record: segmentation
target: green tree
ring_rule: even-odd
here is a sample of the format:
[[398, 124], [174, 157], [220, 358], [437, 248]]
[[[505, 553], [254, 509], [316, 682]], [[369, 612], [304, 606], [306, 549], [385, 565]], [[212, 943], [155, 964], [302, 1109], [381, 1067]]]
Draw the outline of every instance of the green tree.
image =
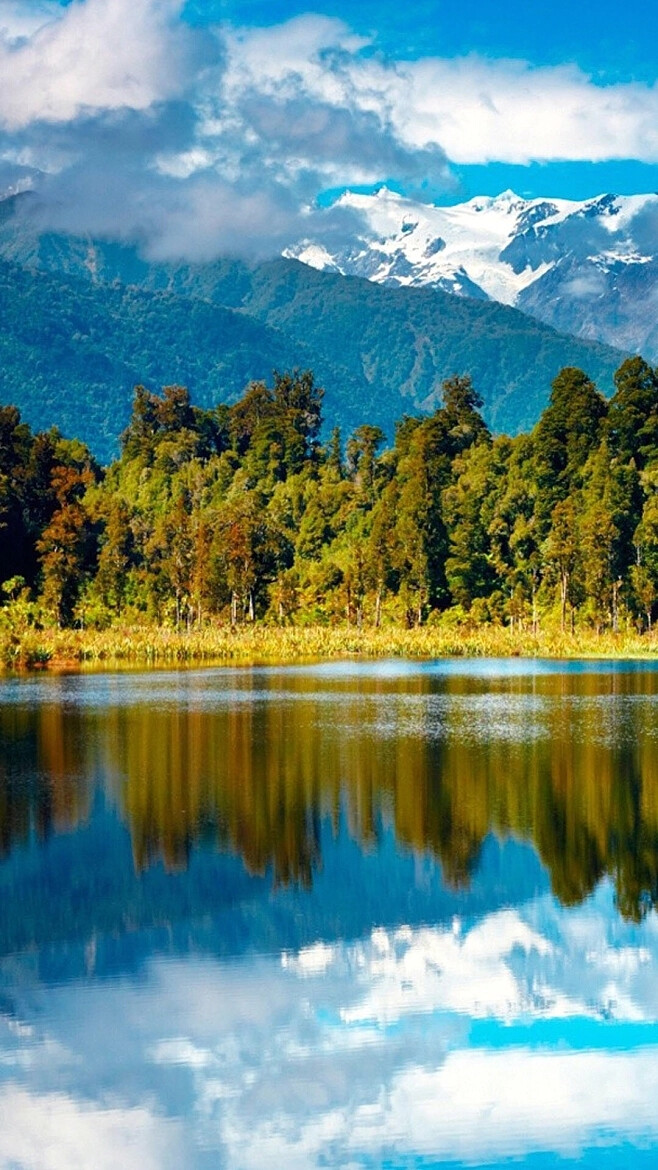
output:
[[643, 473], [643, 485], [645, 493], [645, 499], [641, 518], [633, 536], [635, 555], [631, 570], [631, 583], [639, 609], [645, 616], [648, 629], [652, 628], [654, 607], [658, 597], [658, 470], [648, 470]]
[[399, 574], [398, 567], [402, 561], [397, 524], [398, 490], [398, 482], [394, 479], [388, 483], [374, 506], [366, 556], [375, 596], [374, 617], [374, 626], [379, 627], [381, 623], [383, 601], [387, 593], [396, 590], [399, 584]]
[[573, 631], [575, 607], [581, 596], [579, 573], [582, 568], [580, 538], [576, 501], [571, 495], [556, 504], [551, 515], [551, 527], [543, 549], [544, 558], [549, 570], [556, 575], [559, 583], [561, 611], [561, 629], [565, 631], [567, 603], [571, 605], [571, 622]]
[[633, 459], [637, 468], [643, 468], [650, 459], [658, 456], [658, 374], [640, 356], [627, 359], [619, 368], [614, 377], [616, 391], [610, 402], [607, 427], [611, 451], [622, 463]]
[[537, 495], [537, 515], [541, 532], [546, 536], [555, 505], [581, 486], [583, 469], [589, 456], [599, 445], [607, 412], [607, 403], [594, 384], [581, 369], [566, 367], [554, 378], [549, 404], [532, 432], [535, 452]]
[[471, 447], [456, 459], [454, 466], [455, 480], [443, 493], [443, 509], [449, 537], [449, 552], [446, 562], [446, 579], [454, 602], [469, 610], [474, 599], [487, 597], [500, 582], [492, 560], [490, 531], [491, 513], [490, 498], [496, 487], [495, 455], [491, 446], [486, 442]]
[[385, 441], [385, 435], [381, 428], [366, 423], [357, 428], [347, 443], [347, 465], [348, 473], [355, 482], [362, 498], [370, 503], [374, 500], [375, 490], [376, 455], [378, 450]]
[[104, 607], [112, 614], [121, 614], [125, 604], [129, 571], [134, 563], [134, 539], [131, 524], [131, 514], [128, 505], [121, 497], [111, 495], [100, 544], [96, 581], [97, 591]]
[[615, 544], [619, 534], [608, 509], [603, 501], [594, 500], [584, 511], [579, 525], [583, 565], [583, 581], [586, 595], [597, 631], [609, 620], [615, 628], [617, 623], [617, 592], [619, 583], [615, 573]]

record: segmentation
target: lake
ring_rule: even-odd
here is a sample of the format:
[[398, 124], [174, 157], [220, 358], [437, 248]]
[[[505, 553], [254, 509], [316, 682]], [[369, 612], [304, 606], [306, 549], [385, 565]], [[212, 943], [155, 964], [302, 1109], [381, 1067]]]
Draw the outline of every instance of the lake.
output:
[[656, 1167], [658, 1149], [658, 665], [638, 662], [558, 662], [513, 660], [333, 663], [306, 666], [26, 677], [0, 679], [0, 1168], [136, 1170], [489, 1167]]

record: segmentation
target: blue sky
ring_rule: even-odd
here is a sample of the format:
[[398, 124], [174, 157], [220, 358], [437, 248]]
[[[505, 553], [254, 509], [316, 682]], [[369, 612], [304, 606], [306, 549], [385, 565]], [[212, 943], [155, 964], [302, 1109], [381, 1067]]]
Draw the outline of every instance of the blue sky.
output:
[[[654, 84], [658, 77], [658, 10], [637, 2], [619, 3], [612, 0], [556, 0], [552, 3], [517, 0], [495, 3], [491, 0], [470, 0], [466, 3], [417, 0], [402, 4], [397, 0], [359, 0], [358, 5], [344, 0], [319, 0], [310, 7], [302, 0], [188, 0], [187, 18], [204, 23], [218, 19], [246, 25], [269, 25], [312, 11], [345, 21], [360, 34], [373, 36], [376, 48], [394, 58], [455, 57], [476, 53], [490, 59], [508, 58], [526, 61], [536, 66], [575, 64], [600, 84], [631, 83]], [[465, 195], [496, 194], [509, 187], [529, 196], [551, 195], [583, 200], [606, 190], [624, 194], [658, 190], [658, 165], [630, 158], [593, 163], [584, 158], [575, 162], [544, 161], [518, 166], [505, 162], [455, 167]], [[454, 202], [462, 194], [435, 192], [438, 202]], [[404, 191], [391, 175], [392, 185]]]
[[231, 248], [265, 255], [301, 238], [328, 236], [354, 228], [330, 202], [344, 188], [372, 189], [385, 182], [406, 195], [448, 203], [512, 188], [526, 197], [551, 196], [584, 199], [609, 190], [620, 194], [658, 190], [658, 10], [631, 2], [494, 3], [364, 0], [351, 5], [341, 0], [153, 0], [0, 0], [0, 193], [30, 185], [41, 194], [44, 215], [52, 226], [136, 239], [154, 256], [205, 258]]
[[344, 21], [361, 34], [374, 34], [380, 47], [397, 56], [462, 55], [474, 51], [497, 57], [521, 57], [538, 64], [555, 64], [575, 60], [586, 70], [606, 76], [610, 80], [654, 79], [656, 72], [656, 37], [658, 33], [658, 15], [651, 7], [632, 0], [628, 3], [558, 0], [551, 3], [523, 0], [505, 0], [505, 4], [487, 0], [470, 0], [465, 4], [450, 0], [411, 0], [403, 5], [396, 0], [359, 0], [358, 4], [341, 0], [245, 0], [187, 0], [186, 17], [204, 24], [225, 21], [240, 25], [272, 25], [311, 11]]

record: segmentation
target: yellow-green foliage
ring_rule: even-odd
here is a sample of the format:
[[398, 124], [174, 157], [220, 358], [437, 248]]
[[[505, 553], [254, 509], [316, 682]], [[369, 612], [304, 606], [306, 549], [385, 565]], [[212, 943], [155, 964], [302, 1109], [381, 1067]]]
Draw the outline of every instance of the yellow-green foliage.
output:
[[[609, 405], [583, 371], [565, 367], [554, 381], [549, 404], [529, 436], [492, 438], [480, 414], [482, 402], [469, 377], [454, 376], [442, 384], [443, 403], [427, 418], [403, 418], [388, 451], [380, 428], [362, 423], [343, 446], [337, 430], [325, 446], [320, 441], [322, 393], [309, 371], [274, 376], [273, 388], [253, 382], [238, 403], [205, 412], [194, 407], [184, 387], [167, 386], [160, 396], [138, 386], [121, 459], [103, 473], [79, 442], [63, 441], [55, 432], [33, 436], [12, 407], [0, 408], [0, 565], [9, 580], [23, 579], [33, 614], [29, 655], [9, 613], [5, 661], [40, 655], [41, 629], [86, 629], [85, 646], [116, 642], [118, 628], [161, 629], [161, 634], [136, 635], [140, 644], [156, 637], [160, 657], [235, 657], [234, 645], [255, 646], [268, 657], [296, 655], [297, 640], [344, 647], [380, 645], [379, 627], [386, 642], [407, 638], [404, 630], [430, 625], [426, 643], [445, 653], [480, 653], [492, 644], [507, 652], [535, 646], [536, 632], [561, 646], [572, 635], [650, 633], [658, 608], [658, 371], [633, 357], [616, 374], [617, 391]], [[290, 627], [287, 637], [249, 630], [259, 623]], [[343, 627], [343, 634], [310, 634], [313, 627]], [[248, 627], [240, 637], [224, 627]], [[410, 634], [410, 646], [425, 644]]]
[[648, 657], [658, 653], [658, 637], [631, 632], [598, 634], [587, 628], [574, 635], [556, 628], [534, 634], [493, 625], [432, 625], [408, 629], [400, 625], [358, 629], [354, 627], [313, 625], [279, 627], [258, 624], [235, 627], [213, 624], [189, 633], [151, 625], [127, 627], [119, 625], [103, 630], [26, 629], [23, 633], [0, 628], [0, 660], [6, 670], [48, 666], [52, 668], [130, 664], [243, 663], [285, 662], [358, 656], [370, 658], [401, 657], [417, 658], [514, 656], [566, 658], [585, 657]]

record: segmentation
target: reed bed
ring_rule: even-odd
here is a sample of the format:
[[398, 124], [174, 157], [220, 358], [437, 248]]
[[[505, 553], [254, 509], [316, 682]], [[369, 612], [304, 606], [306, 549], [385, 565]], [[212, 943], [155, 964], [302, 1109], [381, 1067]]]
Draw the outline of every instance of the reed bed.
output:
[[491, 625], [444, 627], [438, 625], [409, 629], [395, 625], [361, 629], [345, 626], [296, 626], [276, 627], [256, 624], [239, 626], [217, 625], [185, 631], [149, 626], [117, 626], [102, 631], [54, 630], [0, 631], [0, 668], [8, 670], [100, 668], [104, 666], [202, 663], [251, 664], [358, 657], [371, 658], [399, 657], [428, 659], [447, 657], [502, 657], [511, 656], [565, 658], [587, 657], [608, 658], [650, 658], [658, 654], [658, 638], [653, 634], [639, 634], [629, 631], [617, 633], [582, 630], [574, 634], [546, 629], [535, 634]]

